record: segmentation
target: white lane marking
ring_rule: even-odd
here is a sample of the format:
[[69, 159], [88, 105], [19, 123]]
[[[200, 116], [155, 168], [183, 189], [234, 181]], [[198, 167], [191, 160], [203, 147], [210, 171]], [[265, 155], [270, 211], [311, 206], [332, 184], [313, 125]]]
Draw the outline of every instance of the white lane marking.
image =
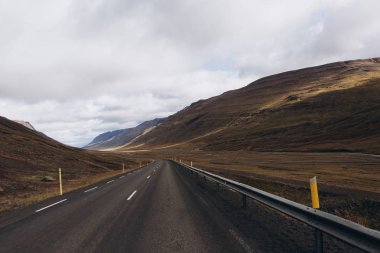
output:
[[107, 184], [114, 182], [116, 180], [111, 180], [106, 183]]
[[201, 201], [204, 205], [209, 206], [207, 202], [200, 196], [199, 197]]
[[59, 201], [48, 206], [42, 208], [35, 211], [36, 213], [51, 207], [63, 202], [67, 200], [68, 199], [64, 199], [64, 200]]
[[121, 176], [118, 178], [122, 178], [126, 176], [123, 176], [125, 175]]
[[231, 229], [229, 229], [230, 234], [235, 238], [244, 249], [246, 251], [250, 253], [252, 252], [252, 253], [254, 252], [246, 242], [233, 230]]
[[135, 194], [137, 191], [136, 189], [128, 198], [127, 200], [129, 201]]
[[150, 178], [150, 174], [147, 178], [148, 180]]
[[94, 187], [83, 192], [85, 192], [86, 193], [94, 190], [98, 188], [98, 186]]

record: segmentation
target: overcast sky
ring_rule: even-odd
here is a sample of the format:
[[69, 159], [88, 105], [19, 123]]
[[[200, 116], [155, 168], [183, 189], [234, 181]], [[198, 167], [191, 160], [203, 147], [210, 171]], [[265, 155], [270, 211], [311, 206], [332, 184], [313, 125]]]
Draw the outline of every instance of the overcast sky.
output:
[[30, 121], [36, 129], [66, 144], [82, 147], [102, 132], [135, 126], [143, 121], [172, 114], [195, 101], [217, 95], [225, 91], [242, 87], [260, 77], [288, 70], [337, 61], [380, 56], [380, 0], [331, 0], [327, 1], [301, 0], [290, 1], [278, 0], [149, 0], [0, 0], [0, 115], [8, 118]]

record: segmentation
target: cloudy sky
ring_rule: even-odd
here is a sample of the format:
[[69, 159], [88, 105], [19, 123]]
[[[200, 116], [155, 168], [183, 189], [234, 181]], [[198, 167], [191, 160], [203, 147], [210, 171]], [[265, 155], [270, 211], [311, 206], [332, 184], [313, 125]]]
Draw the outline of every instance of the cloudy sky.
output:
[[380, 56], [380, 2], [376, 0], [332, 0], [326, 1], [306, 0], [206, 0], [11, 0], [0, 0], [0, 115], [9, 118], [29, 121], [39, 130], [64, 143], [77, 146], [85, 145], [98, 134], [110, 130], [132, 127], [145, 120], [167, 116], [195, 101], [217, 95], [225, 91], [242, 87], [258, 78], [283, 71], [337, 61]]

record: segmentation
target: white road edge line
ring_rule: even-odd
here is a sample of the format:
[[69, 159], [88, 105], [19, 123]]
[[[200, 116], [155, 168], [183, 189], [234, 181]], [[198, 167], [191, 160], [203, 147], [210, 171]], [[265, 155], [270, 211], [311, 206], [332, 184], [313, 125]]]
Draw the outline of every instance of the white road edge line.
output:
[[114, 182], [116, 180], [111, 180], [106, 183], [107, 184]]
[[121, 176], [118, 178], [122, 178], [126, 176], [123, 176], [125, 175]]
[[150, 178], [150, 174], [147, 178], [148, 180]]
[[68, 199], [64, 199], [64, 200], [59, 201], [48, 206], [42, 208], [35, 211], [36, 213], [51, 207], [63, 202], [67, 200]]
[[98, 188], [98, 186], [94, 187], [83, 192], [86, 193], [92, 191]]
[[129, 201], [135, 194], [137, 191], [136, 189], [128, 198], [127, 200]]

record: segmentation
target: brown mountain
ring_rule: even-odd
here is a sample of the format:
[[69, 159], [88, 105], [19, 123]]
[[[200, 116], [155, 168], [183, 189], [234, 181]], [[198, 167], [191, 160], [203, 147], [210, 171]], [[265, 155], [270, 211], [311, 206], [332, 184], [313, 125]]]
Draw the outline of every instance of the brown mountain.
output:
[[[114, 153], [108, 153], [84, 150], [67, 146], [56, 141], [39, 132], [33, 130], [20, 124], [2, 117], [0, 117], [0, 138], [1, 142], [0, 149], [0, 211], [10, 208], [21, 206], [57, 193], [57, 182], [58, 168], [62, 168], [64, 184], [64, 190], [66, 190], [80, 186], [87, 183], [101, 175], [111, 175], [116, 170], [120, 171], [122, 162], [125, 162], [126, 168], [136, 165], [129, 160], [124, 160], [122, 155]], [[44, 182], [44, 178], [48, 176], [56, 180], [52, 182]]]
[[230, 91], [216, 97], [194, 103], [170, 117], [165, 121], [148, 133], [131, 142], [126, 148], [155, 148], [189, 146], [193, 148], [204, 150], [245, 150], [268, 151], [346, 151], [380, 153], [380, 58], [340, 62], [272, 75], [258, 80], [241, 89]]

